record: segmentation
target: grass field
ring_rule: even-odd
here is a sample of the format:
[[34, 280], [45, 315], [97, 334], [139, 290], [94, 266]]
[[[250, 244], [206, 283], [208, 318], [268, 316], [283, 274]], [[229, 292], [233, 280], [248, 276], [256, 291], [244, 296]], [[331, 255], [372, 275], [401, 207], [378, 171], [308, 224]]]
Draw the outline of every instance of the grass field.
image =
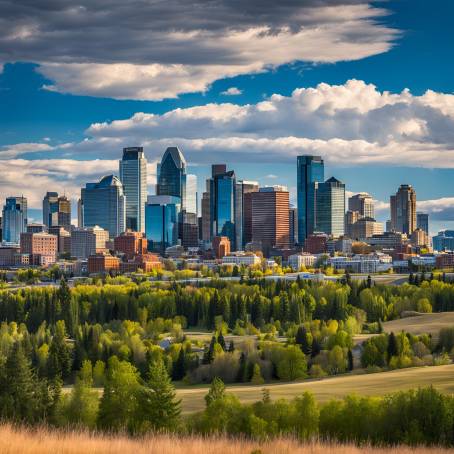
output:
[[441, 328], [454, 327], [454, 312], [443, 312], [441, 313], [435, 313], [418, 315], [404, 318], [383, 323], [384, 332], [392, 332], [396, 333], [404, 330], [413, 334], [417, 334], [428, 333], [435, 337], [437, 337]]
[[240, 439], [227, 439], [221, 436], [209, 438], [194, 437], [158, 436], [135, 439], [122, 436], [92, 434], [84, 432], [66, 432], [43, 429], [34, 430], [21, 428], [13, 428], [8, 425], [1, 425], [0, 430], [0, 453], [5, 454], [77, 454], [81, 453], [100, 454], [201, 454], [244, 454], [352, 454], [424, 454], [447, 453], [453, 451], [439, 448], [413, 448], [405, 447], [373, 448], [366, 446], [358, 447], [351, 445], [312, 443], [302, 444], [290, 439], [280, 439], [263, 442], [257, 442]]
[[[227, 387], [227, 391], [237, 395], [243, 403], [251, 403], [261, 399], [263, 387], [269, 389], [272, 399], [284, 398], [290, 399], [306, 391], [311, 391], [319, 402], [325, 402], [333, 398], [340, 398], [350, 393], [356, 393], [360, 395], [379, 396], [401, 390], [406, 390], [431, 385], [443, 392], [454, 393], [454, 365], [412, 368], [369, 374], [346, 375], [315, 380], [308, 380], [300, 382], [268, 384], [264, 386], [252, 386], [233, 385]], [[204, 397], [208, 390], [208, 386], [197, 386], [189, 388], [177, 388], [177, 395], [182, 399], [183, 413], [188, 413], [201, 410], [205, 407]]]

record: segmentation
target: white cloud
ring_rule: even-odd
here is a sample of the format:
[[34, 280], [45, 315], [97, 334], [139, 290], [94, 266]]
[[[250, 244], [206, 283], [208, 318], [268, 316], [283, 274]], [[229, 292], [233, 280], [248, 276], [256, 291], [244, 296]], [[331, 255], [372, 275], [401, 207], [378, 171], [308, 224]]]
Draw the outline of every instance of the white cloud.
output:
[[222, 95], [229, 96], [241, 95], [242, 94], [242, 90], [241, 90], [236, 87], [231, 87], [226, 90], [221, 92], [220, 94]]
[[300, 0], [231, 2], [225, 0], [213, 1], [168, 0], [164, 2], [143, 2], [139, 0], [111, 0], [107, 8], [103, 0], [80, 0], [77, 7], [70, 7], [64, 2], [44, 2], [39, 9], [16, 0], [3, 0], [0, 21], [0, 62], [29, 61], [39, 63], [37, 70], [52, 81], [43, 88], [59, 92], [124, 99], [139, 99], [156, 100], [175, 97], [182, 93], [205, 91], [215, 80], [245, 74], [256, 73], [296, 61], [331, 62], [360, 59], [388, 51], [400, 33], [382, 22], [388, 11], [372, 6], [365, 0]]
[[0, 159], [7, 159], [16, 157], [25, 153], [38, 152], [46, 151], [46, 152], [54, 150], [55, 148], [45, 143], [16, 143], [18, 144], [6, 145], [0, 147]]

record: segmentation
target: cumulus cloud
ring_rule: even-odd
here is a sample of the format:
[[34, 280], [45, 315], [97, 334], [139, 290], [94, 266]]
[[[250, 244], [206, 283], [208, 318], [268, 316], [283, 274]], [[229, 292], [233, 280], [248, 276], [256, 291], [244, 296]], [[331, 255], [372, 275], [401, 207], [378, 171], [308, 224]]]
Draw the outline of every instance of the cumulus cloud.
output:
[[175, 97], [182, 93], [206, 90], [213, 81], [222, 78], [263, 71], [269, 68], [296, 61], [329, 62], [359, 59], [387, 51], [399, 35], [398, 31], [384, 25], [382, 18], [388, 13], [385, 9], [372, 6], [365, 0], [283, 0], [278, 2], [270, 0], [252, 0], [245, 2], [234, 0], [167, 0], [163, 2], [145, 2], [138, 0], [82, 0], [76, 3], [67, 1], [37, 0], [33, 2], [22, 0], [3, 0], [0, 21], [0, 62], [31, 61], [40, 64], [38, 70], [51, 81], [45, 88], [60, 92], [127, 99], [141, 99], [156, 100]]
[[6, 145], [0, 147], [0, 159], [4, 159], [13, 158], [22, 154], [32, 152], [51, 151], [55, 148], [45, 143], [16, 143], [18, 144]]
[[241, 95], [242, 94], [242, 90], [241, 90], [236, 87], [231, 87], [226, 90], [221, 92], [220, 94], [222, 95], [229, 96]]

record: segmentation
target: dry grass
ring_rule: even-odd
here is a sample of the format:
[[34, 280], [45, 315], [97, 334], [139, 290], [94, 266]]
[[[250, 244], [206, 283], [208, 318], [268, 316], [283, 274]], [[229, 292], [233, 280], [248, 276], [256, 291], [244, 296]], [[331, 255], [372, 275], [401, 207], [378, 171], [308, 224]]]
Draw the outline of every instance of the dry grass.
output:
[[[305, 380], [300, 382], [284, 383], [277, 383], [262, 385], [227, 385], [227, 391], [233, 393], [244, 403], [251, 403], [261, 399], [263, 386], [269, 389], [272, 399], [284, 398], [290, 399], [299, 395], [306, 391], [311, 391], [319, 402], [325, 402], [334, 398], [341, 398], [348, 394], [355, 393], [370, 396], [382, 396], [393, 392], [432, 385], [437, 389], [445, 393], [454, 394], [454, 364], [449, 365], [411, 368], [370, 374], [344, 375], [333, 377], [329, 377], [319, 380]], [[177, 388], [177, 396], [182, 398], [183, 412], [188, 413], [203, 410], [205, 406], [204, 396], [208, 391], [208, 386], [197, 386], [189, 388]]]
[[287, 439], [280, 439], [262, 443], [236, 439], [228, 439], [221, 437], [212, 438], [161, 436], [137, 439], [120, 436], [104, 436], [74, 431], [67, 432], [42, 429], [33, 430], [23, 429], [15, 429], [8, 425], [2, 425], [0, 429], [0, 454], [76, 454], [80, 453], [89, 454], [99, 454], [103, 453], [116, 454], [212, 454], [237, 454], [241, 453], [282, 454], [361, 454], [365, 453], [382, 454], [429, 454], [453, 452], [453, 450], [437, 448], [420, 448], [398, 447], [382, 448], [360, 447], [349, 445], [318, 443], [301, 444], [293, 440]]

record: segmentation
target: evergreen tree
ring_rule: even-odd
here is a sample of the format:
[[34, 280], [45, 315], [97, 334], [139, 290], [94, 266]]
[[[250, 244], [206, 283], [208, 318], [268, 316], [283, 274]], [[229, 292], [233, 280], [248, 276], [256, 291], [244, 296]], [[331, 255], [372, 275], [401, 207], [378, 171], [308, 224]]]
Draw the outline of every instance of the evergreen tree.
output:
[[229, 346], [228, 352], [233, 353], [235, 350], [234, 342], [235, 341], [231, 340]]
[[142, 431], [151, 429], [155, 431], [172, 430], [178, 427], [181, 410], [181, 400], [177, 400], [175, 390], [172, 384], [163, 361], [160, 359], [152, 364], [150, 368], [148, 381], [145, 386], [140, 388], [138, 392], [138, 401], [139, 403], [136, 417], [136, 421], [139, 425], [139, 430]]
[[227, 349], [224, 337], [222, 333], [222, 331], [220, 331], [218, 337], [217, 336], [217, 341], [223, 350], [224, 351], [228, 350]]
[[372, 286], [372, 279], [370, 275], [368, 275], [367, 282], [367, 288], [371, 288]]
[[261, 374], [261, 372], [260, 365], [257, 363], [255, 363], [253, 368], [253, 372], [251, 380], [251, 383], [254, 385], [259, 385], [263, 384], [265, 380], [263, 378]]
[[241, 352], [240, 358], [239, 361], [239, 367], [236, 381], [239, 382], [244, 382], [247, 370], [247, 365], [246, 356], [244, 352]]
[[348, 366], [347, 366], [349, 371], [353, 371], [354, 367], [353, 359], [353, 355], [351, 349], [349, 349], [348, 352], [347, 360], [348, 362]]
[[210, 406], [213, 402], [223, 399], [225, 396], [225, 387], [224, 383], [219, 377], [215, 377], [212, 382], [209, 391], [205, 397], [206, 407]]
[[181, 380], [184, 378], [186, 371], [185, 365], [186, 361], [186, 358], [183, 344], [182, 343], [179, 354], [176, 361], [175, 362], [172, 370], [173, 380]]
[[207, 350], [205, 351], [204, 356], [202, 362], [204, 364], [209, 364], [213, 361], [214, 357], [214, 352], [216, 341], [216, 337], [214, 336], [213, 335], [209, 346]]
[[313, 358], [320, 354], [321, 350], [321, 347], [319, 343], [315, 337], [314, 337], [312, 342], [311, 351], [311, 357]]
[[393, 332], [392, 331], [388, 337], [388, 343], [387, 350], [388, 362], [390, 361], [393, 356], [397, 356], [398, 354], [398, 350], [397, 341]]
[[414, 283], [414, 277], [413, 272], [410, 272], [409, 276], [409, 280], [408, 281], [410, 285], [413, 285]]
[[72, 361], [70, 349], [66, 341], [66, 334], [65, 323], [63, 320], [59, 320], [56, 324], [55, 328], [55, 332], [50, 345], [48, 361], [48, 374], [49, 378], [53, 379], [55, 378], [64, 379], [68, 377], [71, 371]]

